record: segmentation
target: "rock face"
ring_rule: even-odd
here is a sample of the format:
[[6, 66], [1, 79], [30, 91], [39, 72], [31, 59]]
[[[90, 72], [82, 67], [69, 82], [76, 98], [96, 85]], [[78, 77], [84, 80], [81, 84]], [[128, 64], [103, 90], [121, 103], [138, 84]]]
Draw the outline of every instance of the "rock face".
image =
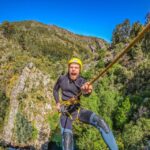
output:
[[[44, 74], [39, 70], [35, 67], [33, 63], [28, 63], [22, 71], [22, 73], [16, 82], [15, 86], [12, 89], [10, 96], [10, 105], [8, 117], [3, 130], [3, 135], [1, 140], [12, 145], [23, 147], [30, 145], [31, 145], [36, 149], [47, 149], [48, 147], [48, 141], [50, 134], [50, 126], [48, 122], [48, 117], [50, 113], [52, 110], [52, 97], [51, 93], [52, 87], [52, 82], [49, 76]], [[20, 113], [26, 121], [32, 128], [32, 129], [29, 138], [27, 138], [27, 136], [23, 138], [21, 134], [18, 132], [23, 132], [23, 134], [25, 129], [24, 127], [24, 123], [21, 124], [16, 116]], [[17, 127], [20, 125], [20, 128]]]

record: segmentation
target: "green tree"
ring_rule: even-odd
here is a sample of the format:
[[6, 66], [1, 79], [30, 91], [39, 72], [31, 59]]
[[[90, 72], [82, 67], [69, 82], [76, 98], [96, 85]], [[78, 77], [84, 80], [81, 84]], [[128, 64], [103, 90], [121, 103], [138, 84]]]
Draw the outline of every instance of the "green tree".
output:
[[94, 128], [89, 126], [87, 127], [84, 126], [82, 131], [80, 131], [80, 134], [76, 135], [77, 140], [76, 141], [76, 145], [79, 150], [86, 150], [84, 149], [89, 150], [107, 150], [107, 147], [100, 135], [100, 133]]
[[131, 150], [135, 150], [140, 149], [140, 150], [145, 148], [148, 147], [149, 143], [148, 142], [150, 134], [150, 119], [142, 118], [140, 118], [136, 123], [132, 122], [129, 122], [131, 123], [125, 125], [125, 127], [123, 131], [122, 137], [124, 142], [125, 148], [126, 149]]
[[130, 150], [135, 150], [139, 149], [139, 144], [142, 140], [144, 135], [141, 127], [133, 124], [134, 123], [132, 123], [125, 125], [125, 126], [122, 136], [123, 136], [124, 146], [125, 144], [125, 149]]
[[20, 34], [18, 41], [21, 46], [23, 50], [26, 50], [26, 47], [24, 34]]
[[124, 100], [124, 102], [123, 100], [120, 106], [119, 106], [115, 114], [115, 118], [114, 116], [115, 122], [114, 120], [116, 128], [122, 129], [123, 127], [127, 122], [129, 118], [129, 114], [131, 107], [130, 100], [127, 96]]
[[105, 66], [104, 59], [106, 55], [106, 50], [102, 49], [98, 51], [98, 63], [96, 65], [96, 69], [103, 68]]
[[96, 92], [99, 100], [98, 99], [98, 104], [99, 110], [98, 110], [99, 115], [101, 115], [110, 126], [113, 126], [113, 123], [111, 118], [113, 114], [113, 113], [115, 110], [119, 100], [120, 100], [120, 96], [118, 92], [114, 86], [112, 80], [114, 80], [107, 77], [104, 77], [102, 81], [97, 82], [95, 89]]
[[142, 24], [138, 21], [134, 23], [131, 28], [130, 35], [131, 38], [135, 38], [142, 29]]
[[113, 32], [112, 39], [112, 41], [113, 45], [114, 45], [121, 42], [126, 42], [129, 37], [130, 33], [130, 22], [127, 18], [122, 24], [117, 25]]
[[3, 127], [5, 118], [6, 117], [9, 106], [10, 101], [8, 97], [6, 96], [5, 92], [0, 90], [0, 132]]
[[[142, 44], [142, 48], [143, 52], [147, 55], [147, 54], [150, 55], [150, 31], [146, 33], [143, 40]], [[146, 18], [145, 24], [148, 24], [150, 21], [150, 12], [148, 13], [147, 14], [145, 18]]]
[[150, 21], [150, 13], [149, 11], [146, 15], [145, 20], [146, 18], [145, 24], [148, 24]]
[[20, 113], [17, 113], [16, 118], [16, 128], [15, 128], [17, 139], [19, 143], [26, 143], [33, 138], [37, 138], [35, 137], [37, 134], [37, 130], [35, 129], [34, 128], [30, 122], [25, 118], [25, 116]]
[[[83, 150], [85, 149], [89, 150], [93, 149], [100, 150], [105, 150], [107, 149], [105, 144], [102, 139], [99, 132], [96, 128], [86, 124], [80, 123], [79, 123], [75, 121], [74, 124], [75, 133], [74, 131], [76, 141], [76, 145], [79, 150]], [[99, 115], [98, 113], [99, 111], [98, 103], [99, 99], [96, 93], [93, 90], [93, 93], [89, 96], [82, 96], [81, 99], [81, 107], [92, 111]]]

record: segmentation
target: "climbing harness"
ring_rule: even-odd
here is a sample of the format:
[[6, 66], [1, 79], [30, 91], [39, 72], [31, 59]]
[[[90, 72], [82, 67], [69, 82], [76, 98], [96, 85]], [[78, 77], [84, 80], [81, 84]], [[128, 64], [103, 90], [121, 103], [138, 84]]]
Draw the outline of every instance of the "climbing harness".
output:
[[77, 110], [77, 115], [76, 120], [78, 120], [79, 113], [80, 111], [80, 107], [79, 100], [74, 100], [74, 103], [72, 104], [68, 101], [62, 101], [61, 103], [60, 114], [61, 114], [68, 116], [71, 120], [72, 118], [71, 113], [76, 110]]

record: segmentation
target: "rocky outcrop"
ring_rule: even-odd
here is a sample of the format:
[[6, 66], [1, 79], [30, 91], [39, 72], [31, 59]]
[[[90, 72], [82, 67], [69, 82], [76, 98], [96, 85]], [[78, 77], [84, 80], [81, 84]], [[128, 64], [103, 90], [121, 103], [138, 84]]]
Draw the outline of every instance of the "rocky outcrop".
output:
[[[28, 63], [22, 71], [22, 73], [19, 78], [12, 90], [11, 92], [10, 99], [10, 107], [7, 121], [5, 123], [2, 139], [5, 143], [9, 143], [9, 144], [18, 146], [23, 147], [30, 145], [31, 145], [36, 149], [47, 149], [48, 147], [48, 142], [50, 134], [50, 129], [48, 121], [48, 116], [52, 110], [52, 106], [51, 102], [52, 98], [52, 94], [51, 90], [53, 85], [51, 80], [49, 76], [44, 74], [39, 70], [35, 67], [33, 63]], [[24, 115], [27, 120], [33, 125], [36, 130], [36, 136], [32, 139], [27, 140], [29, 141], [23, 142], [24, 141], [19, 142], [16, 131], [16, 116], [18, 112]], [[22, 98], [20, 95], [23, 95], [21, 94], [27, 95]]]

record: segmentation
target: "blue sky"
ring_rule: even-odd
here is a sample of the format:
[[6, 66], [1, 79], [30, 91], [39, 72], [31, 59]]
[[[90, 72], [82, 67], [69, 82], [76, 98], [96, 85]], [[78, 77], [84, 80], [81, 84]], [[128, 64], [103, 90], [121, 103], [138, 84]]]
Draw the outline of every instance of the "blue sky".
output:
[[144, 24], [147, 12], [150, 12], [150, 0], [0, 0], [0, 23], [6, 20], [11, 21], [33, 20], [41, 22], [47, 24], [53, 24], [66, 29], [73, 32], [77, 34], [94, 36], [102, 38], [111, 42], [112, 32], [116, 25], [123, 22], [127, 18], [132, 22], [139, 21]]

